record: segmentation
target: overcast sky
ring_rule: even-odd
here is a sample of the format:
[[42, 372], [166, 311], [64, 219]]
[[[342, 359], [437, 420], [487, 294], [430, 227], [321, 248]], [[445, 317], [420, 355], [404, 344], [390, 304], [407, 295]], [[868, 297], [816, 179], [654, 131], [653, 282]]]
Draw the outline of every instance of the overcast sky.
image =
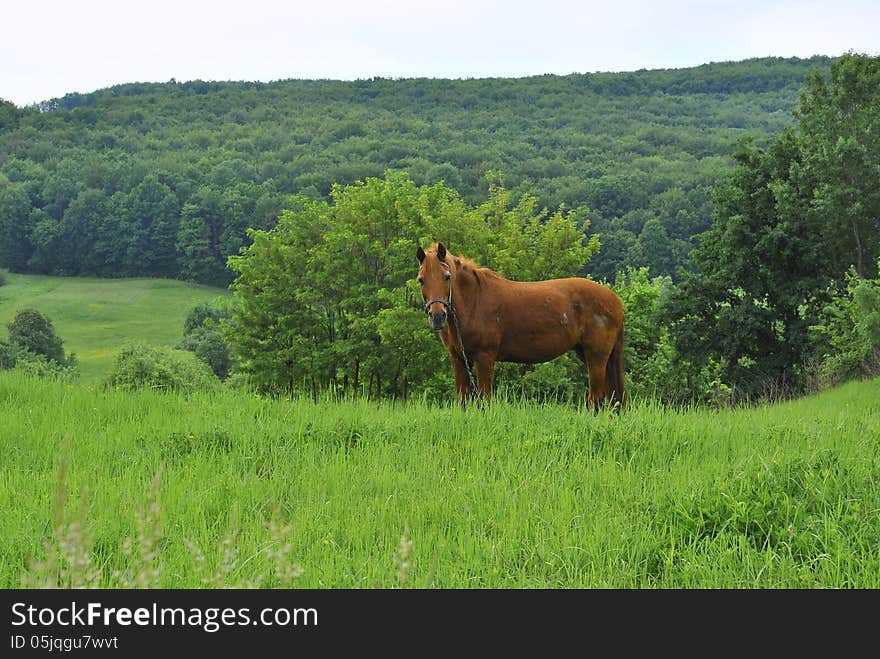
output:
[[689, 67], [705, 63], [768, 56], [838, 55], [849, 51], [880, 55], [880, 0], [588, 0], [367, 0], [205, 0], [1, 0], [0, 5], [0, 97], [21, 106], [74, 92], [87, 92], [120, 83], [201, 80], [273, 80], [293, 78], [356, 79], [374, 77], [480, 78]]

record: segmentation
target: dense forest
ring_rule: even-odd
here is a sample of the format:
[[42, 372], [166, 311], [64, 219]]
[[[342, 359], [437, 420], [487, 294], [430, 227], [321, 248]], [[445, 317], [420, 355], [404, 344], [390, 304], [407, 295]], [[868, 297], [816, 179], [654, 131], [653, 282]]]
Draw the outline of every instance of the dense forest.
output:
[[712, 226], [712, 185], [733, 169], [735, 144], [747, 135], [762, 143], [794, 123], [792, 111], [809, 70], [829, 71], [830, 58], [765, 58], [684, 69], [500, 79], [375, 79], [351, 81], [204, 82], [130, 83], [86, 94], [75, 93], [25, 108], [0, 102], [0, 266], [19, 272], [117, 277], [139, 275], [169, 277], [227, 286], [233, 277], [226, 260], [248, 243], [247, 228], [271, 229], [293, 194], [328, 201], [334, 184], [346, 185], [393, 170], [405, 171], [417, 186], [444, 182], [472, 206], [486, 201], [491, 185], [502, 185], [517, 197], [534, 196], [540, 208], [572, 210], [576, 223], [602, 244], [585, 269], [594, 277], [610, 279], [630, 266], [647, 266], [653, 275], [669, 275], [677, 282], [700, 233]]

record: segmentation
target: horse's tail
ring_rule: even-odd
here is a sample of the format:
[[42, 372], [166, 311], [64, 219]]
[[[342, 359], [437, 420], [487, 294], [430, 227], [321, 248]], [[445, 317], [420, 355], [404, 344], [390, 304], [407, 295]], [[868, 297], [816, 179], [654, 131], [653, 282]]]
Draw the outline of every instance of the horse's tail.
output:
[[619, 409], [624, 409], [626, 402], [626, 397], [624, 381], [624, 335], [622, 324], [615, 343], [615, 344], [609, 357], [606, 372], [606, 390], [610, 395], [610, 400], [612, 404], [619, 403]]

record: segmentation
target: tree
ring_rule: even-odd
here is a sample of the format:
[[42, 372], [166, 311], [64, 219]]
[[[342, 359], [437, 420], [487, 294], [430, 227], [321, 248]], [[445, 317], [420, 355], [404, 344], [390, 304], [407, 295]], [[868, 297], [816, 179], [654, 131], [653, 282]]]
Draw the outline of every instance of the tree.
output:
[[20, 113], [14, 104], [5, 100], [0, 97], [0, 132], [11, 130], [18, 125]]
[[673, 243], [661, 221], [656, 217], [648, 220], [644, 225], [635, 243], [628, 254], [627, 263], [648, 267], [650, 271], [670, 275], [674, 272], [677, 261]]
[[127, 243], [123, 259], [123, 271], [130, 275], [149, 275], [165, 277], [175, 276], [178, 272], [176, 248], [180, 219], [180, 207], [176, 196], [169, 187], [160, 181], [158, 173], [151, 173], [139, 183], [127, 197], [124, 210], [123, 231]]
[[33, 250], [29, 237], [29, 220], [31, 208], [30, 201], [23, 186], [16, 184], [5, 182], [0, 177], [0, 267], [4, 267], [14, 272], [24, 272]]
[[870, 277], [869, 269], [876, 264], [875, 256], [880, 252], [880, 58], [849, 53], [831, 63], [830, 79], [817, 70], [808, 76], [796, 115], [799, 121], [805, 174], [814, 180], [809, 211], [816, 216], [823, 229], [822, 237], [838, 270], [836, 279], [840, 281], [848, 265], [852, 264], [861, 278]]
[[7, 324], [10, 341], [36, 354], [41, 355], [54, 362], [63, 363], [65, 360], [62, 340], [57, 336], [52, 321], [42, 313], [34, 309], [25, 309], [18, 312], [13, 320]]
[[[471, 211], [477, 220], [470, 225], [475, 229], [482, 225], [482, 248], [475, 245], [477, 254], [485, 254], [485, 261], [492, 264], [493, 268], [509, 277], [525, 281], [547, 279], [577, 274], [600, 248], [597, 236], [585, 237], [590, 225], [588, 220], [583, 219], [579, 228], [570, 213], [561, 208], [551, 214], [546, 208], [539, 209], [537, 197], [525, 193], [514, 204], [514, 194], [500, 183], [494, 174], [490, 173], [488, 200]], [[469, 242], [476, 242], [472, 236]]]
[[670, 341], [668, 328], [662, 318], [661, 305], [672, 289], [672, 283], [669, 277], [649, 277], [649, 267], [630, 268], [616, 277], [613, 288], [620, 297], [626, 310], [625, 323], [625, 371], [629, 394], [673, 400], [681, 395], [681, 386], [674, 371], [676, 356]]
[[309, 252], [317, 245], [330, 223], [330, 208], [326, 202], [295, 197], [289, 210], [283, 212], [276, 227], [269, 231], [249, 230], [252, 243], [239, 254], [229, 258], [229, 266], [238, 274], [231, 287], [234, 293], [232, 322], [223, 327], [224, 336], [233, 348], [242, 370], [256, 387], [264, 391], [292, 392], [308, 384], [322, 358], [320, 351], [332, 337], [331, 327], [324, 320], [329, 314], [329, 298], [321, 305], [321, 289], [313, 287], [308, 266]]
[[58, 239], [61, 232], [61, 222], [49, 216], [45, 209], [34, 209], [30, 215], [28, 223], [30, 225], [29, 238], [33, 250], [28, 262], [29, 271], [48, 274], [54, 272], [57, 264], [57, 256], [60, 251], [58, 244]]
[[208, 188], [200, 188], [182, 208], [177, 240], [177, 250], [180, 275], [185, 279], [218, 285], [228, 284], [231, 278], [221, 248], [221, 236], [223, 232], [224, 222], [222, 207], [222, 195], [215, 190]]
[[70, 203], [64, 212], [53, 241], [53, 273], [65, 275], [96, 274], [100, 272], [103, 264], [97, 261], [95, 247], [99, 233], [99, 228], [106, 218], [107, 212], [107, 201], [103, 191], [89, 188], [80, 192]]
[[724, 381], [755, 395], [771, 380], [797, 382], [809, 350], [807, 305], [814, 306], [816, 294], [830, 284], [820, 246], [804, 212], [806, 200], [789, 173], [798, 169], [800, 157], [796, 135], [790, 131], [779, 137], [766, 152], [745, 144], [736, 157], [738, 165], [733, 175], [718, 185], [715, 196], [715, 224], [692, 255], [698, 271], [688, 274], [672, 296], [669, 309], [674, 320], [671, 329], [677, 350], [694, 364], [704, 364], [714, 357], [723, 362]]
[[784, 131], [763, 151], [746, 142], [736, 156], [737, 166], [732, 175], [716, 185], [714, 225], [693, 255], [698, 271], [690, 274], [677, 290], [670, 305], [674, 342], [681, 353], [696, 363], [720, 358], [726, 381], [756, 394], [771, 380], [797, 386], [802, 383], [805, 363], [811, 358], [810, 327], [835, 289], [843, 285], [849, 266], [864, 271], [880, 254], [880, 83], [880, 58], [848, 55], [833, 63], [830, 84], [819, 73], [812, 75], [802, 97], [798, 129]]
[[45, 203], [43, 207], [51, 218], [60, 221], [67, 206], [79, 193], [85, 187], [81, 181], [81, 162], [76, 158], [68, 158], [46, 179], [40, 194]]
[[[472, 207], [487, 201], [487, 172], [502, 169], [517, 200], [525, 193], [536, 198], [536, 209], [590, 208], [594, 230], [602, 232], [606, 253], [591, 264], [594, 273], [610, 279], [629, 264], [625, 254], [643, 228], [627, 226], [632, 212], [645, 211], [659, 219], [673, 243], [675, 260], [684, 257], [679, 244], [710, 225], [711, 211], [706, 202], [715, 175], [730, 171], [729, 138], [732, 128], [765, 139], [794, 122], [789, 113], [807, 69], [816, 65], [827, 71], [830, 58], [819, 57], [808, 60], [772, 58], [678, 70], [479, 80], [278, 81], [270, 84], [218, 83], [135, 83], [47, 101], [34, 109], [0, 105], [0, 172], [26, 192], [31, 207], [18, 215], [27, 236], [44, 219], [62, 222], [65, 211], [84, 189], [99, 190], [110, 203], [91, 252], [77, 253], [90, 264], [65, 263], [64, 271], [91, 272], [99, 262], [102, 275], [161, 274], [224, 284], [232, 279], [224, 260], [248, 242], [246, 228], [271, 229], [280, 210], [278, 202], [294, 192], [329, 201], [332, 186], [381, 175], [388, 168], [408, 168], [417, 184], [444, 182]], [[65, 239], [44, 240], [33, 263], [24, 267], [53, 273]], [[59, 235], [48, 222], [41, 226], [40, 239]], [[183, 215], [180, 210], [187, 202], [200, 210]], [[212, 190], [217, 200], [206, 198], [203, 191]], [[619, 226], [632, 234], [613, 234]]]

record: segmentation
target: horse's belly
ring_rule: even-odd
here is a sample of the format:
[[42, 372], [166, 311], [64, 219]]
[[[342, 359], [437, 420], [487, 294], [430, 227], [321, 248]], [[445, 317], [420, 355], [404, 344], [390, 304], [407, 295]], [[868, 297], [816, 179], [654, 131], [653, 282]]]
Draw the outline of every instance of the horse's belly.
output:
[[555, 353], [537, 353], [533, 352], [529, 353], [501, 352], [496, 361], [530, 364], [540, 363], [550, 361], [564, 353], [565, 351]]
[[517, 340], [503, 341], [498, 352], [498, 361], [525, 363], [540, 363], [552, 360], [573, 348], [575, 342], [571, 340], [560, 341], [559, 337], [549, 337], [531, 336], [529, 337], [521, 337]]

